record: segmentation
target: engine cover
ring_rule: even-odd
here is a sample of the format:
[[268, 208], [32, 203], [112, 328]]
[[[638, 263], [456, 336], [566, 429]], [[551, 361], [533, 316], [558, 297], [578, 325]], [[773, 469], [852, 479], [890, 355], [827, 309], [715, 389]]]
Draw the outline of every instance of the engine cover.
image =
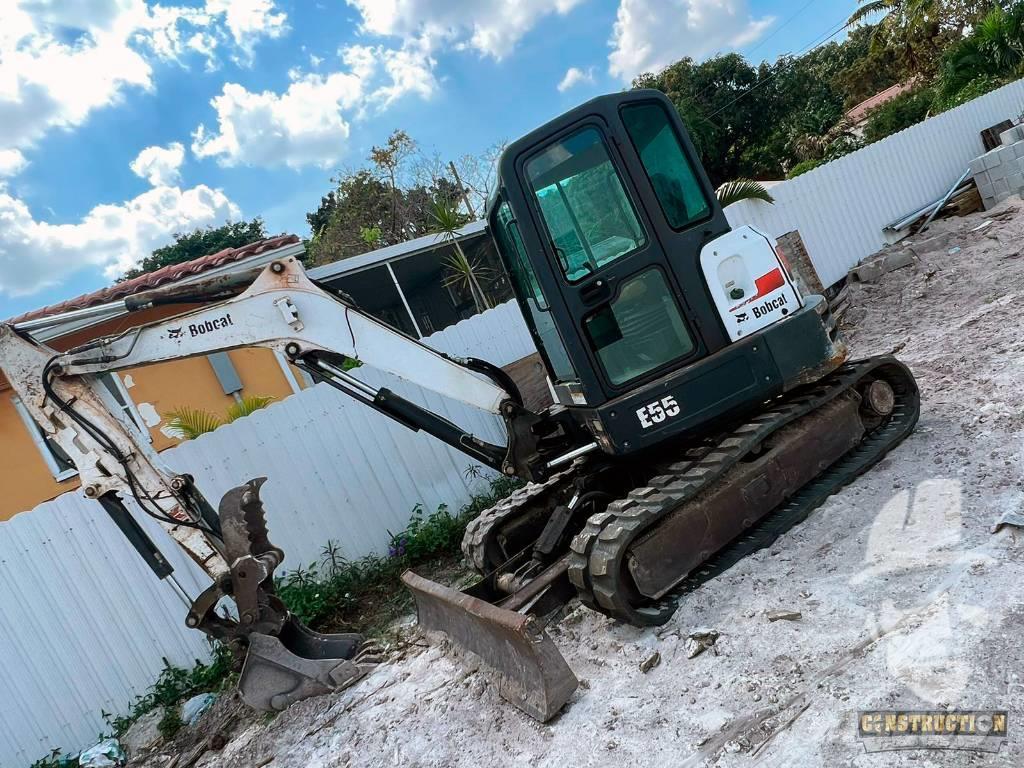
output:
[[700, 262], [709, 291], [728, 335], [731, 340], [742, 338], [792, 314], [803, 305], [801, 297], [785, 266], [778, 257], [771, 241], [766, 235], [749, 226], [743, 226], [714, 239], [701, 249]]

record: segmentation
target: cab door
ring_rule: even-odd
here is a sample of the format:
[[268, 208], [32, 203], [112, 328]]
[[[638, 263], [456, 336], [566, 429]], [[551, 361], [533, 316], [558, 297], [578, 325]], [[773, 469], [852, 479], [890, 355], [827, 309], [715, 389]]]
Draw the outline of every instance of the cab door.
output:
[[637, 192], [614, 145], [607, 121], [596, 115], [579, 121], [557, 134], [538, 150], [523, 158], [519, 170], [541, 240], [560, 280], [559, 286], [574, 327], [598, 372], [607, 397], [633, 389], [704, 354], [704, 345], [693, 324], [690, 311], [651, 220], [638, 201]]

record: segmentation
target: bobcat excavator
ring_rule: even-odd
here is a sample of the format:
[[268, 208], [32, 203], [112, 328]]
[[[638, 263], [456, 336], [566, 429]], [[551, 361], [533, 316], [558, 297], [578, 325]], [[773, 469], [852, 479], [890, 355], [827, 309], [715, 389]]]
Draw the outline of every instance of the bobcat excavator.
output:
[[[152, 515], [210, 577], [211, 585], [199, 596], [184, 595], [187, 624], [246, 653], [239, 685], [245, 702], [274, 711], [300, 699], [353, 684], [380, 660], [380, 650], [356, 635], [321, 635], [303, 626], [274, 593], [273, 573], [285, 556], [269, 539], [257, 478], [227, 493], [214, 511], [188, 475], [169, 472], [127, 422], [99, 378], [106, 373], [248, 346], [273, 349], [321, 381], [412, 429], [425, 431], [497, 471], [529, 483], [469, 524], [462, 549], [479, 578], [462, 592], [407, 572], [402, 578], [415, 595], [421, 627], [445, 633], [496, 670], [503, 695], [535, 718], [547, 721], [568, 701], [578, 682], [543, 627], [571, 599], [623, 622], [643, 627], [667, 622], [681, 596], [802, 520], [831, 493], [867, 469], [913, 430], [919, 411], [919, 394], [910, 370], [889, 356], [851, 362], [823, 297], [801, 294], [794, 275], [769, 238], [749, 226], [731, 230], [675, 109], [662, 93], [640, 90], [593, 99], [511, 144], [500, 159], [497, 188], [487, 207], [487, 225], [547, 372], [554, 404], [539, 413], [526, 408], [510, 376], [482, 360], [441, 355], [362, 312], [345, 296], [312, 282], [295, 259], [279, 259], [259, 272], [152, 290], [116, 303], [72, 312], [78, 320], [181, 303], [189, 310], [58, 354], [32, 339], [32, 332], [69, 316], [0, 326], [0, 368], [37, 423], [77, 465], [85, 495], [98, 501], [158, 577], [173, 580], [170, 566], [133, 514]], [[347, 363], [353, 359], [502, 418], [508, 436], [505, 445], [490, 444], [388, 389], [369, 387]]]

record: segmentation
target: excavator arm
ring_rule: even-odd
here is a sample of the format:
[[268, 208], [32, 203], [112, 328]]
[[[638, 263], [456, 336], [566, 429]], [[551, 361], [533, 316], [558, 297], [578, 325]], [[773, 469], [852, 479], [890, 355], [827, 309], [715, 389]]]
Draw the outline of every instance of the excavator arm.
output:
[[[59, 353], [33, 341], [31, 331], [55, 321], [52, 317], [18, 326], [0, 325], [0, 368], [34, 420], [67, 454], [78, 469], [84, 495], [100, 503], [157, 576], [169, 580], [188, 606], [186, 624], [248, 652], [240, 684], [244, 699], [260, 709], [281, 709], [296, 700], [351, 684], [376, 660], [376, 648], [364, 647], [358, 635], [319, 635], [298, 622], [274, 593], [273, 574], [285, 555], [270, 542], [259, 494], [262, 477], [227, 492], [216, 513], [187, 475], [170, 472], [135, 428], [113, 414], [121, 412], [100, 380], [102, 374], [239, 348], [265, 347], [283, 355], [294, 365], [411, 428], [422, 429], [481, 462], [509, 474], [540, 477], [566, 460], [551, 453], [552, 447], [575, 456], [580, 448], [559, 438], [541, 448], [542, 418], [525, 410], [513, 384], [499, 370], [480, 361], [451, 359], [396, 331], [312, 283], [297, 260], [286, 257], [257, 272], [139, 294], [102, 310], [106, 313], [144, 310], [155, 306], [200, 303], [200, 307]], [[349, 372], [353, 361], [376, 368], [425, 388], [504, 418], [509, 438], [506, 446], [492, 445], [385, 388], [373, 388]], [[188, 596], [173, 578], [171, 566], [123, 502], [127, 498], [157, 521], [209, 576], [213, 584], [197, 597]], [[217, 611], [224, 597], [235, 601], [235, 616]]]

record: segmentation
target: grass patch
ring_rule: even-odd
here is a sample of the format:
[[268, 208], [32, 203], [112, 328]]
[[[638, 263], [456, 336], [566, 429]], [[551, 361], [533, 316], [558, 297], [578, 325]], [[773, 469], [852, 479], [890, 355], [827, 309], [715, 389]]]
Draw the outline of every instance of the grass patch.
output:
[[172, 729], [174, 716], [178, 715], [178, 706], [182, 701], [201, 693], [222, 691], [234, 685], [236, 676], [233, 672], [233, 656], [228, 647], [220, 642], [212, 642], [212, 660], [208, 663], [197, 661], [195, 666], [189, 669], [173, 666], [164, 658], [164, 667], [156, 681], [146, 694], [137, 698], [125, 716], [115, 716], [106, 712], [101, 713], [111, 730], [111, 735], [120, 737], [140, 718], [157, 709], [163, 709], [165, 713], [161, 725], [165, 719], [168, 724], [160, 729]]

